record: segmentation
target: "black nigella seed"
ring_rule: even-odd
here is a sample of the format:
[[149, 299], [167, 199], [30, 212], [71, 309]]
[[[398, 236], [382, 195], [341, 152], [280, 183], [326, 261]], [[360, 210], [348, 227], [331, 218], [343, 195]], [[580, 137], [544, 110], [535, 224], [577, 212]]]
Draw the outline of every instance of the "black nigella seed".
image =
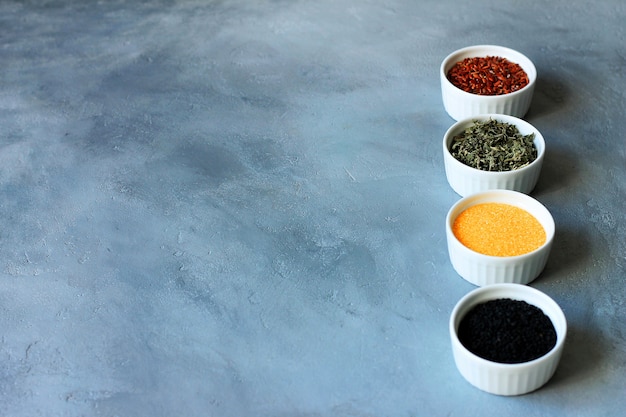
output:
[[552, 322], [539, 308], [524, 301], [504, 298], [487, 301], [477, 305], [473, 308], [462, 318], [458, 328], [458, 337], [463, 346], [476, 355], [491, 361], [509, 364], [527, 362], [538, 358], [549, 352], [556, 345], [556, 331]]

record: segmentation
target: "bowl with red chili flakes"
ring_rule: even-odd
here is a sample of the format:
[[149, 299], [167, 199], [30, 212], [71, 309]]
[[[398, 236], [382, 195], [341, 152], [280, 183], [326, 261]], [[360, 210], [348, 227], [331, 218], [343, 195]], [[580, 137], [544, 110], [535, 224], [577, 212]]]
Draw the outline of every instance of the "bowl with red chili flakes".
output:
[[521, 118], [526, 114], [530, 106], [537, 76], [536, 68], [531, 60], [521, 53], [509, 48], [493, 45], [479, 45], [462, 48], [448, 55], [441, 64], [440, 73], [443, 103], [448, 114], [455, 120], [459, 120], [476, 115], [489, 113], [510, 115]]
[[567, 335], [567, 320], [560, 306], [548, 295], [529, 286], [514, 284], [495, 284], [473, 290], [460, 299], [455, 306], [450, 316], [449, 327], [454, 361], [458, 370], [465, 380], [477, 388], [495, 395], [512, 396], [525, 394], [537, 390], [546, 384], [554, 374], [560, 362]]
[[529, 123], [513, 116], [498, 114], [485, 114], [458, 120], [445, 132], [443, 139], [443, 155], [445, 174], [451, 188], [462, 197], [479, 192], [498, 189], [511, 190], [529, 194], [535, 187], [540, 175], [546, 150], [545, 140], [539, 130]]

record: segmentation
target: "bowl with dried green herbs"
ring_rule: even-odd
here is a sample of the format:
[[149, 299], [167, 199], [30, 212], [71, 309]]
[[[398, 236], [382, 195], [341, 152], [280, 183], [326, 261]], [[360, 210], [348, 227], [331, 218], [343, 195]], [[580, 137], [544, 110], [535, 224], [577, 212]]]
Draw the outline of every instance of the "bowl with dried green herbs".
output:
[[495, 284], [473, 290], [460, 299], [453, 309], [450, 317], [449, 326], [454, 361], [460, 374], [471, 384], [482, 390], [493, 394], [507, 396], [522, 395], [536, 390], [546, 384], [555, 373], [561, 358], [567, 333], [567, 323], [565, 315], [556, 301], [546, 294], [529, 286], [514, 284]]
[[443, 154], [446, 177], [453, 190], [462, 197], [479, 192], [497, 189], [511, 190], [529, 194], [536, 186], [542, 167], [546, 148], [543, 136], [533, 125], [521, 119], [512, 116], [497, 114], [484, 114], [460, 120], [452, 125], [446, 132], [443, 139]]
[[443, 104], [447, 112], [453, 119], [458, 120], [480, 114], [491, 113], [511, 115], [517, 117], [523, 117], [527, 112], [531, 103], [537, 76], [537, 71], [532, 61], [520, 52], [505, 47], [493, 45], [477, 45], [463, 48], [453, 52], [444, 59], [440, 68], [440, 74]]

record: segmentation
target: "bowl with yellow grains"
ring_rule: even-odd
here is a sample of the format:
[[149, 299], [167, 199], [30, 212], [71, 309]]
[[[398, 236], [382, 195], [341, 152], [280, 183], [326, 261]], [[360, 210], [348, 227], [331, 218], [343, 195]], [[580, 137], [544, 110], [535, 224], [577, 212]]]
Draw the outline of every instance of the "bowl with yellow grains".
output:
[[527, 284], [537, 278], [546, 265], [554, 238], [555, 224], [552, 216], [546, 207], [537, 200], [523, 193], [510, 190], [489, 190], [464, 197], [451, 207], [446, 217], [446, 236], [450, 260], [455, 270], [461, 277], [477, 286], [482, 286], [499, 283]]

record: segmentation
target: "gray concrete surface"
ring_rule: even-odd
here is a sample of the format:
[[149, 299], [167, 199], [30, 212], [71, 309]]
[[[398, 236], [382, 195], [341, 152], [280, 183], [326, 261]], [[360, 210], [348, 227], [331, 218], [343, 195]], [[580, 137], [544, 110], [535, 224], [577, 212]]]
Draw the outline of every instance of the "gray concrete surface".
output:
[[[401, 1], [265, 1], [67, 1], [0, 1], [0, 416], [398, 416], [545, 415], [620, 416], [626, 408], [624, 287], [626, 243], [624, 217], [626, 190], [625, 123], [626, 9], [623, 1]], [[454, 121], [443, 111], [438, 75], [441, 59], [457, 48], [489, 42], [521, 50], [535, 62], [540, 77], [527, 119], [541, 131], [547, 142], [546, 164], [533, 195], [553, 212], [558, 232], [546, 270], [532, 285], [552, 296], [562, 307], [571, 326], [560, 368], [546, 386], [530, 395], [508, 398], [486, 394], [465, 383], [453, 364], [448, 334], [448, 316], [457, 300], [474, 288], [457, 275], [448, 261], [444, 229], [445, 213], [458, 198], [445, 181], [441, 151], [442, 135]]]

